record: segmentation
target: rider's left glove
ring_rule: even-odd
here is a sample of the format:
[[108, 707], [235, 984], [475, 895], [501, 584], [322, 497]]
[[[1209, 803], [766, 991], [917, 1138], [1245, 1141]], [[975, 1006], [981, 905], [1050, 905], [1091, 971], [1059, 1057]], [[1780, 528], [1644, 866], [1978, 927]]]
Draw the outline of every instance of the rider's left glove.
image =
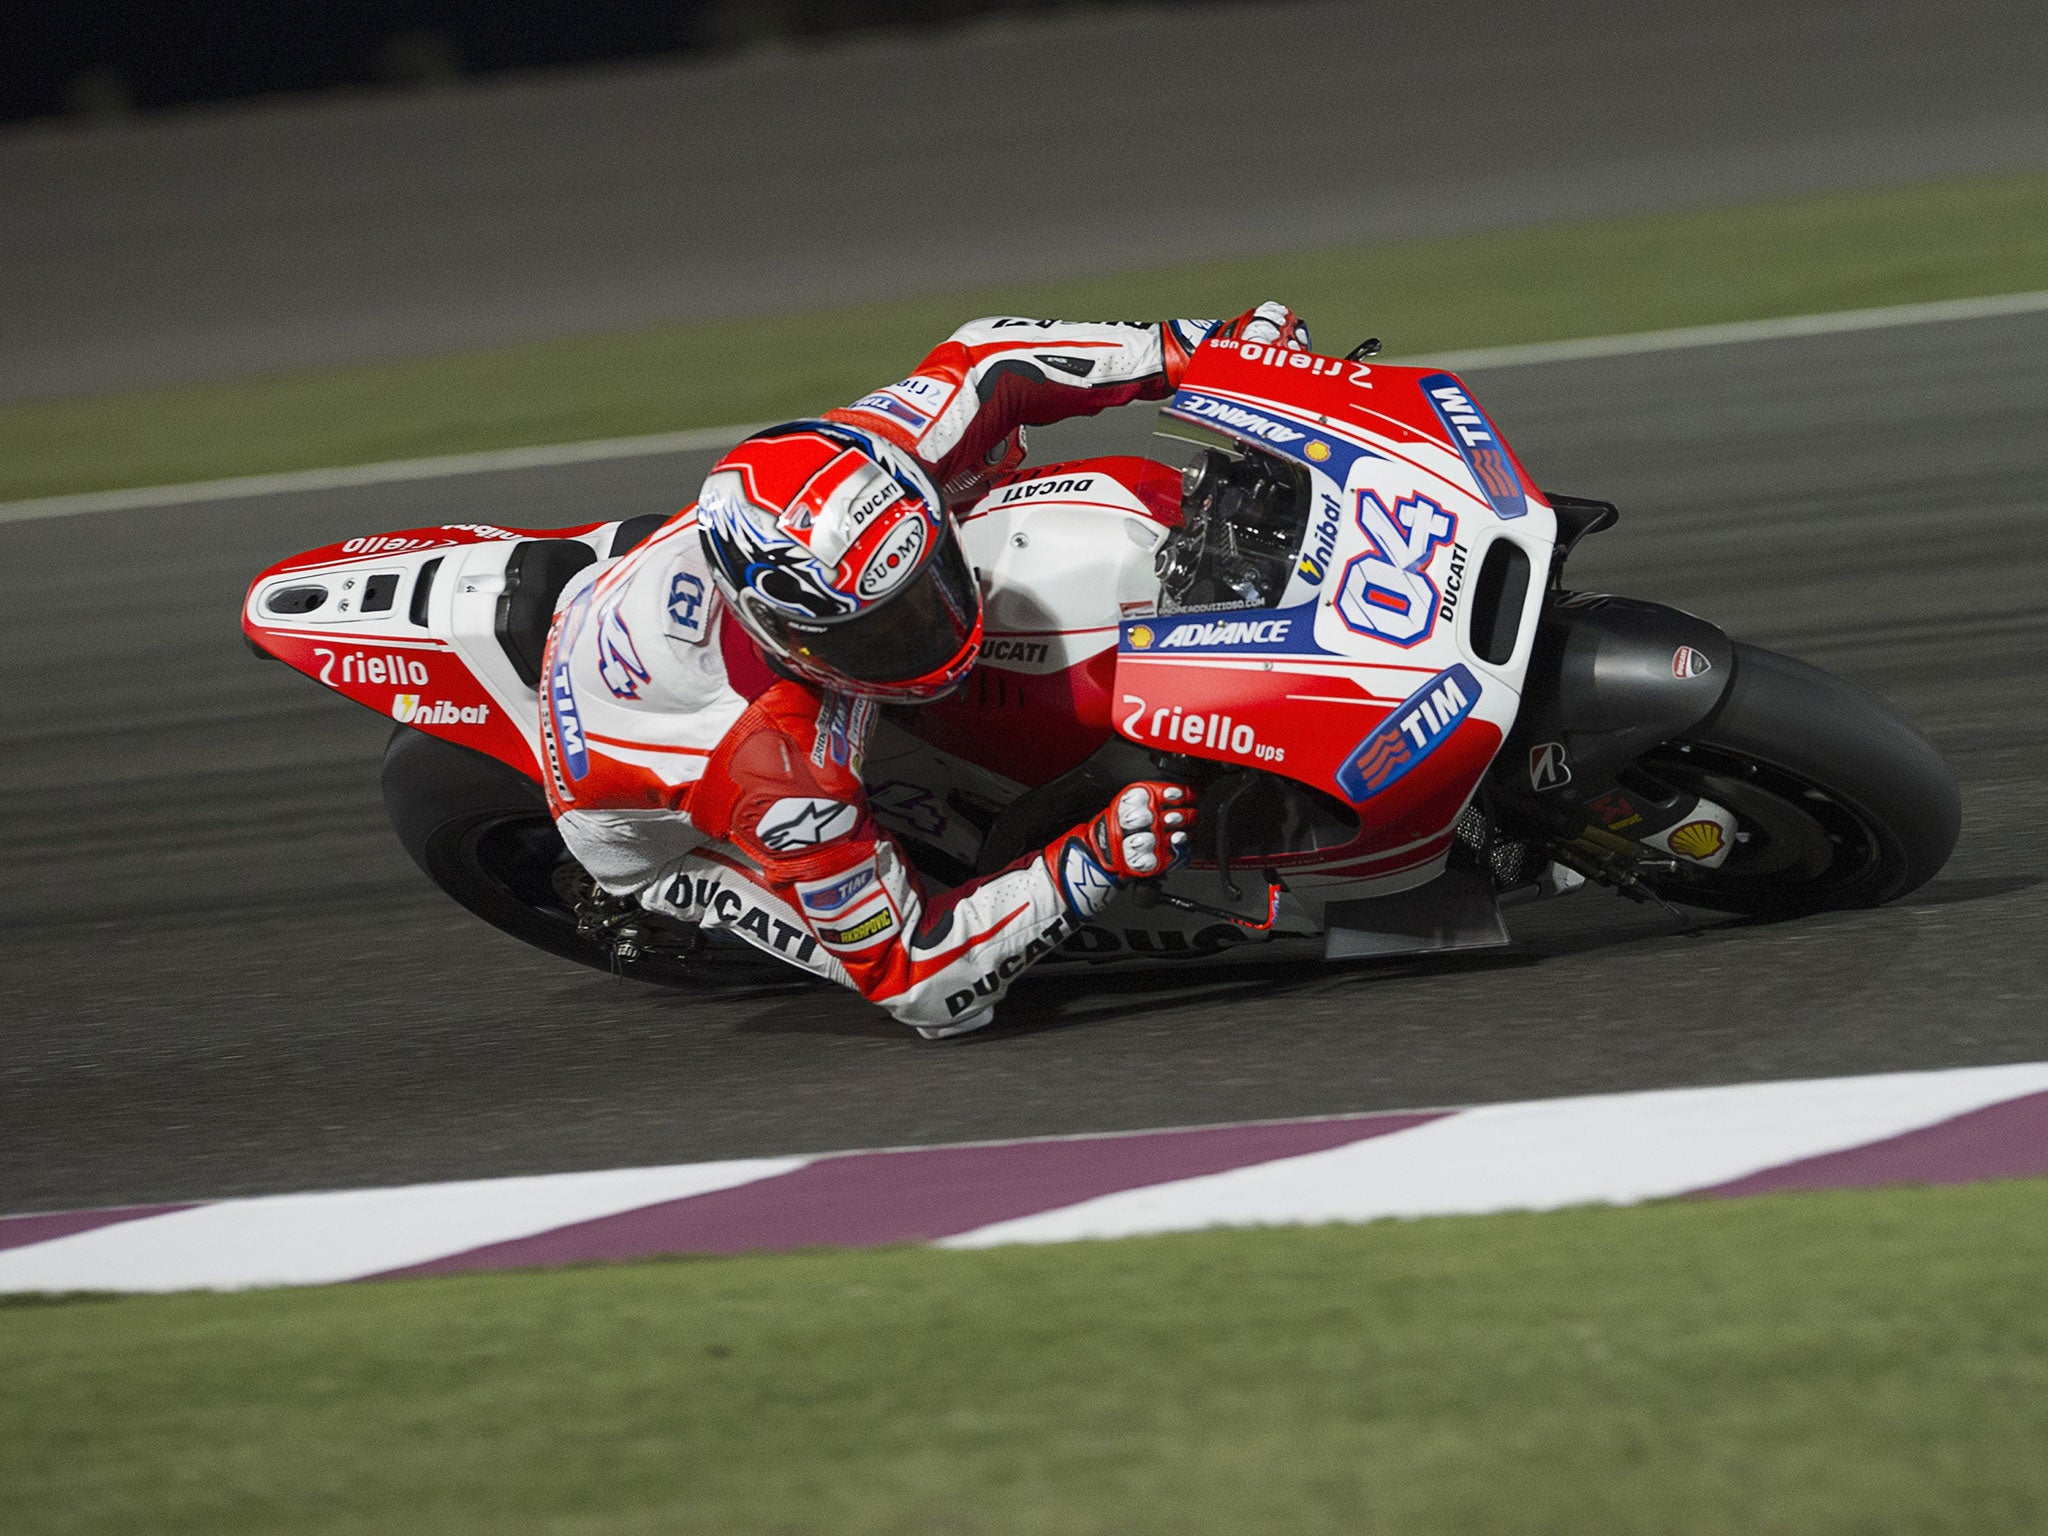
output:
[[1244, 342], [1279, 345], [1288, 351], [1310, 351], [1312, 346], [1307, 326], [1289, 307], [1276, 301], [1268, 301], [1218, 327], [1210, 339], [1224, 338]]

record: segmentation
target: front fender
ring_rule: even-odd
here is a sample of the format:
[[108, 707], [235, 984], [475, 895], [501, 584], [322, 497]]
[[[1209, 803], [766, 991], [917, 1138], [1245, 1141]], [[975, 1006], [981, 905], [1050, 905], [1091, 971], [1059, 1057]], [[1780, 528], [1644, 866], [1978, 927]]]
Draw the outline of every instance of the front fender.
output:
[[1547, 796], [1570, 785], [1570, 799], [1583, 800], [1612, 786], [1616, 774], [1647, 751], [1702, 724], [1718, 708], [1734, 675], [1735, 649], [1728, 637], [1712, 623], [1665, 605], [1618, 596], [1555, 593], [1538, 626], [1518, 717], [1495, 768], [1498, 780], [1521, 793]]

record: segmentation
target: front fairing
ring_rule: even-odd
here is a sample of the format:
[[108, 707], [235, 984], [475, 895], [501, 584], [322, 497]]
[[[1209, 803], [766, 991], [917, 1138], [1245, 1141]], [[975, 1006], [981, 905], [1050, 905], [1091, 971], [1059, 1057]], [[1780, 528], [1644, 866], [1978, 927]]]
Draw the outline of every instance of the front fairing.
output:
[[[1556, 534], [1555, 515], [1467, 387], [1441, 370], [1350, 361], [1250, 344], [1213, 343], [1200, 348], [1179, 390], [1162, 409], [1162, 431], [1229, 455], [1264, 455], [1295, 478], [1305, 513], [1288, 568], [1248, 574], [1233, 593], [1216, 582], [1186, 584], [1186, 606], [1162, 590], [1159, 613], [1122, 624], [1118, 648], [1116, 729], [1142, 746], [1266, 770], [1302, 784], [1355, 813], [1362, 832], [1343, 857], [1440, 859], [1453, 824], [1515, 719]], [[1201, 448], [1182, 444], [1183, 462]]]

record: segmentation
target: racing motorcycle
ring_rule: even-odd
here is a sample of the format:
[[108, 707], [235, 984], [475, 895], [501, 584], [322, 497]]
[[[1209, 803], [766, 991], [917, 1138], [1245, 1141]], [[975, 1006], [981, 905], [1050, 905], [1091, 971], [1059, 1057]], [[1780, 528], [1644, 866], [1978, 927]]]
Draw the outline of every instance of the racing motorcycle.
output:
[[[1378, 363], [1372, 341], [1343, 358], [1212, 341], [1162, 408], [1153, 457], [1107, 457], [1032, 468], [992, 485], [959, 523], [986, 597], [986, 641], [977, 669], [944, 701], [884, 712], [864, 770], [873, 813], [930, 879], [945, 886], [997, 868], [1096, 811], [1129, 779], [1175, 777], [1203, 788], [1193, 857], [1163, 879], [1138, 886], [1066, 942], [1056, 961], [1122, 967], [1300, 954], [1335, 960], [1447, 951], [1508, 943], [1503, 908], [1597, 883], [1634, 898], [1771, 918], [1889, 902], [1939, 871], [1960, 832], [1960, 790], [1936, 750], [1873, 694], [1671, 607], [1567, 585], [1573, 549], [1618, 521], [1611, 503], [1539, 490], [1472, 391], [1451, 372]], [[242, 616], [251, 646], [397, 722], [384, 760], [384, 801], [401, 842], [432, 881], [484, 921], [556, 955], [650, 981], [676, 983], [763, 956], [728, 932], [709, 936], [605, 895], [563, 848], [539, 788], [542, 651], [559, 593], [584, 566], [622, 556], [668, 519], [667, 515], [531, 532], [468, 523], [359, 537], [284, 560], [254, 580]]]

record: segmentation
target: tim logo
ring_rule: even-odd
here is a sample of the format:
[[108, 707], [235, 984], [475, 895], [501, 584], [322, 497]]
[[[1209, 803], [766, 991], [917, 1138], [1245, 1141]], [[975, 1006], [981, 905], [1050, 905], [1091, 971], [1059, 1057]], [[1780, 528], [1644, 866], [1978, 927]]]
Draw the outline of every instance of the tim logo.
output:
[[1356, 492], [1356, 521], [1369, 540], [1368, 550], [1347, 563], [1339, 587], [1335, 606], [1341, 620], [1354, 631], [1369, 634], [1403, 647], [1412, 647], [1427, 638], [1436, 623], [1440, 593], [1425, 572], [1438, 547], [1454, 540], [1458, 518], [1427, 498], [1414, 494], [1388, 507], [1371, 489]]
[[1353, 803], [1361, 803], [1392, 786], [1426, 759], [1470, 713], [1482, 691], [1479, 682], [1461, 663], [1438, 674], [1395, 710], [1348, 755], [1334, 777], [1339, 787]]
[[549, 678], [549, 711], [561, 758], [572, 779], [580, 780], [589, 772], [589, 762], [575, 697], [570, 680], [570, 668], [566, 659], [557, 659]]
[[1418, 383], [1497, 515], [1505, 519], [1520, 517], [1527, 511], [1527, 503], [1517, 474], [1490, 422], [1457, 379], [1445, 373], [1426, 377]]

